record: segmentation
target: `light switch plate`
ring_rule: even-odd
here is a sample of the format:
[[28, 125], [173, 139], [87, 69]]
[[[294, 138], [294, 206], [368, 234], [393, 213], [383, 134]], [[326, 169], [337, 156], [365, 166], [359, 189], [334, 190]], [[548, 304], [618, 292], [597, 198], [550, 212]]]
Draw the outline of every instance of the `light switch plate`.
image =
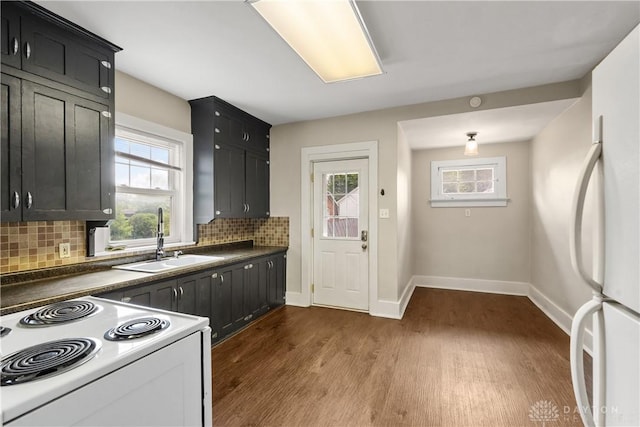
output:
[[389, 209], [380, 209], [379, 213], [379, 217], [382, 218], [386, 218], [384, 219], [390, 218], [390, 216]]

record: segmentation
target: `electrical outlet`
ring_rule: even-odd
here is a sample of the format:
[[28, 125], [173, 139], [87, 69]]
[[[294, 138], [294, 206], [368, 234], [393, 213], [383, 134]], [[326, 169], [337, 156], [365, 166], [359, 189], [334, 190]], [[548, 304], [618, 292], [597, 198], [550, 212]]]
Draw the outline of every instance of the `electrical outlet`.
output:
[[380, 209], [379, 213], [379, 217], [382, 218], [390, 218], [390, 216], [389, 209]]
[[465, 217], [470, 217], [471, 215], [471, 210], [469, 209], [465, 209]]
[[70, 251], [70, 243], [60, 243], [59, 246], [59, 257], [62, 258], [68, 258], [71, 256]]

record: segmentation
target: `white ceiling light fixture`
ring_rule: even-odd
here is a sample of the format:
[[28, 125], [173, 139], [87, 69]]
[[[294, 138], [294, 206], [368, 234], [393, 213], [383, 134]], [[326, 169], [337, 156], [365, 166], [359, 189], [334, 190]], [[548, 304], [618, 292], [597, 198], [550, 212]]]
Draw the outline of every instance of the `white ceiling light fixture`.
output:
[[474, 156], [478, 155], [478, 147], [477, 142], [475, 139], [477, 132], [469, 132], [465, 134], [468, 138], [468, 141], [467, 141], [465, 146], [464, 155], [469, 156]]
[[291, 0], [247, 0], [253, 7], [325, 83], [329, 83], [378, 75], [383, 73], [380, 61], [365, 25], [354, 1], [350, 0], [309, 0], [305, 1]]

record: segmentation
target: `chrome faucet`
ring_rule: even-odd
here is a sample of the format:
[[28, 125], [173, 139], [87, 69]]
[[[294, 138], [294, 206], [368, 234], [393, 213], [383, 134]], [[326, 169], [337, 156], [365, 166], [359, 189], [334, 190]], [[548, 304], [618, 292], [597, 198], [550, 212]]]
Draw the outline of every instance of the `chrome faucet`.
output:
[[163, 212], [162, 208], [158, 208], [158, 213], [157, 236], [157, 243], [156, 256], [156, 260], [161, 260], [164, 255], [164, 232]]

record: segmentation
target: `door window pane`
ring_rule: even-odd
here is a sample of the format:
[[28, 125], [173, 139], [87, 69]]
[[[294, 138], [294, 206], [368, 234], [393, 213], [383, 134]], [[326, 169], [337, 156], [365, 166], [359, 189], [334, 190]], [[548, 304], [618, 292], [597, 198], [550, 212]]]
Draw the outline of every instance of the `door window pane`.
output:
[[323, 237], [336, 238], [358, 238], [359, 222], [359, 173], [340, 173], [338, 174], [323, 174], [323, 181], [325, 190], [323, 196]]

